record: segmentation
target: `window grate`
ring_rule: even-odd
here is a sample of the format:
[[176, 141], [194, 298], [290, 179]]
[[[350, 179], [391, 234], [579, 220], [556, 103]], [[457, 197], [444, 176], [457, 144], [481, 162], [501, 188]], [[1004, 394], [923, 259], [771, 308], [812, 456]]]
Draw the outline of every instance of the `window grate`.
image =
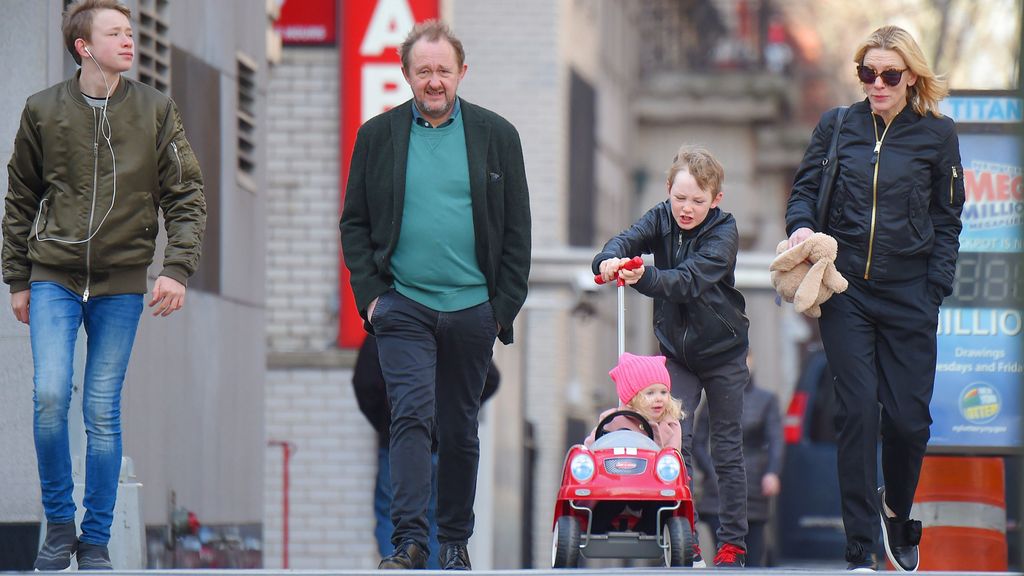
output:
[[138, 0], [137, 26], [135, 31], [136, 47], [138, 58], [138, 74], [139, 80], [165, 93], [170, 93], [171, 77], [171, 49], [169, 37], [169, 0]]
[[242, 53], [238, 53], [236, 58], [237, 62], [237, 84], [238, 88], [237, 125], [238, 142], [237, 149], [239, 175], [248, 178], [253, 178], [256, 166], [257, 123], [256, 110], [256, 81], [257, 67], [254, 61]]

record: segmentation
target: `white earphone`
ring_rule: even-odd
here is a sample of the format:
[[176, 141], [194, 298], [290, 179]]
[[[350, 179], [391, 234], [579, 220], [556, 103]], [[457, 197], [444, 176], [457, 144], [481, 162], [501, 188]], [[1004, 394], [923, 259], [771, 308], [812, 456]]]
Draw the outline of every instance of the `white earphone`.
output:
[[91, 53], [89, 46], [84, 46], [84, 50], [90, 57], [100, 72], [106, 88], [106, 92], [99, 125], [99, 133], [107, 142], [111, 157], [112, 169], [112, 194], [110, 206], [94, 230], [92, 226], [95, 213], [95, 201], [96, 189], [93, 190], [93, 206], [89, 218], [89, 228], [91, 232], [85, 239], [75, 240], [53, 237], [39, 237], [39, 220], [42, 214], [47, 199], [43, 198], [40, 202], [39, 209], [34, 224], [34, 236], [37, 241], [52, 241], [64, 244], [81, 244], [91, 241], [96, 235], [113, 209], [116, 199], [117, 176], [116, 171], [116, 160], [111, 141], [112, 131], [107, 115], [107, 107], [111, 90], [102, 68]]

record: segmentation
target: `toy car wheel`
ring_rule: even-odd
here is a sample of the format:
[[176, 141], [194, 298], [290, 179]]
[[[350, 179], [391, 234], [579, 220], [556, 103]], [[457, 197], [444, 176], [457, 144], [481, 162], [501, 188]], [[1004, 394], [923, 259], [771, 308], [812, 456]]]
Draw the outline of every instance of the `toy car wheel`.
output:
[[691, 567], [693, 562], [694, 536], [689, 521], [683, 516], [672, 516], [665, 524], [663, 528], [663, 535], [665, 547], [664, 552], [666, 566], [673, 567]]
[[561, 516], [557, 520], [553, 533], [552, 556], [552, 568], [574, 568], [578, 566], [580, 555], [581, 528], [577, 518], [570, 516]]

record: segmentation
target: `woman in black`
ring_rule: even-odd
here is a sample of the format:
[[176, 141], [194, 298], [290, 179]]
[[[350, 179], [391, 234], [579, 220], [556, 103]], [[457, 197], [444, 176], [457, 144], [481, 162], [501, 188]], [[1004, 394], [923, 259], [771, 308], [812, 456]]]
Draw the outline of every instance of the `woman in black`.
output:
[[[825, 223], [817, 223], [816, 206], [824, 159], [831, 141], [836, 111], [827, 112], [816, 127], [793, 186], [786, 217], [790, 246], [800, 243], [816, 231], [828, 232], [838, 241], [837, 268], [849, 282], [849, 289], [825, 302], [819, 322], [822, 339], [835, 382], [837, 401], [838, 462], [843, 517], [847, 540], [846, 558], [851, 569], [872, 569], [871, 555], [881, 528], [887, 556], [900, 570], [917, 570], [920, 523], [909, 518], [931, 424], [929, 407], [934, 385], [938, 309], [944, 297], [951, 293], [961, 228], [960, 214], [965, 200], [958, 140], [953, 120], [938, 113], [938, 102], [948, 94], [944, 81], [932, 72], [918, 44], [905, 30], [888, 25], [877, 30], [856, 50], [857, 74], [867, 98], [850, 106], [840, 129], [838, 143], [838, 173]], [[883, 487], [877, 487], [876, 449], [881, 431]]]

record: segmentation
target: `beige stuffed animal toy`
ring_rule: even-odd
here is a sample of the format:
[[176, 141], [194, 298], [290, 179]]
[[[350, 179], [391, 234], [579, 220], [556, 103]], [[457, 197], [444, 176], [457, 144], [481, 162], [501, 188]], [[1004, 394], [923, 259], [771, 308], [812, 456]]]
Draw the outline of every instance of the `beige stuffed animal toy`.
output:
[[822, 233], [814, 233], [809, 238], [788, 250], [788, 240], [783, 240], [777, 247], [777, 256], [770, 266], [771, 283], [779, 295], [788, 302], [793, 302], [795, 310], [812, 318], [821, 317], [820, 305], [826, 301], [835, 293], [845, 292], [849, 283], [834, 267], [838, 249], [836, 240], [830, 236]]

